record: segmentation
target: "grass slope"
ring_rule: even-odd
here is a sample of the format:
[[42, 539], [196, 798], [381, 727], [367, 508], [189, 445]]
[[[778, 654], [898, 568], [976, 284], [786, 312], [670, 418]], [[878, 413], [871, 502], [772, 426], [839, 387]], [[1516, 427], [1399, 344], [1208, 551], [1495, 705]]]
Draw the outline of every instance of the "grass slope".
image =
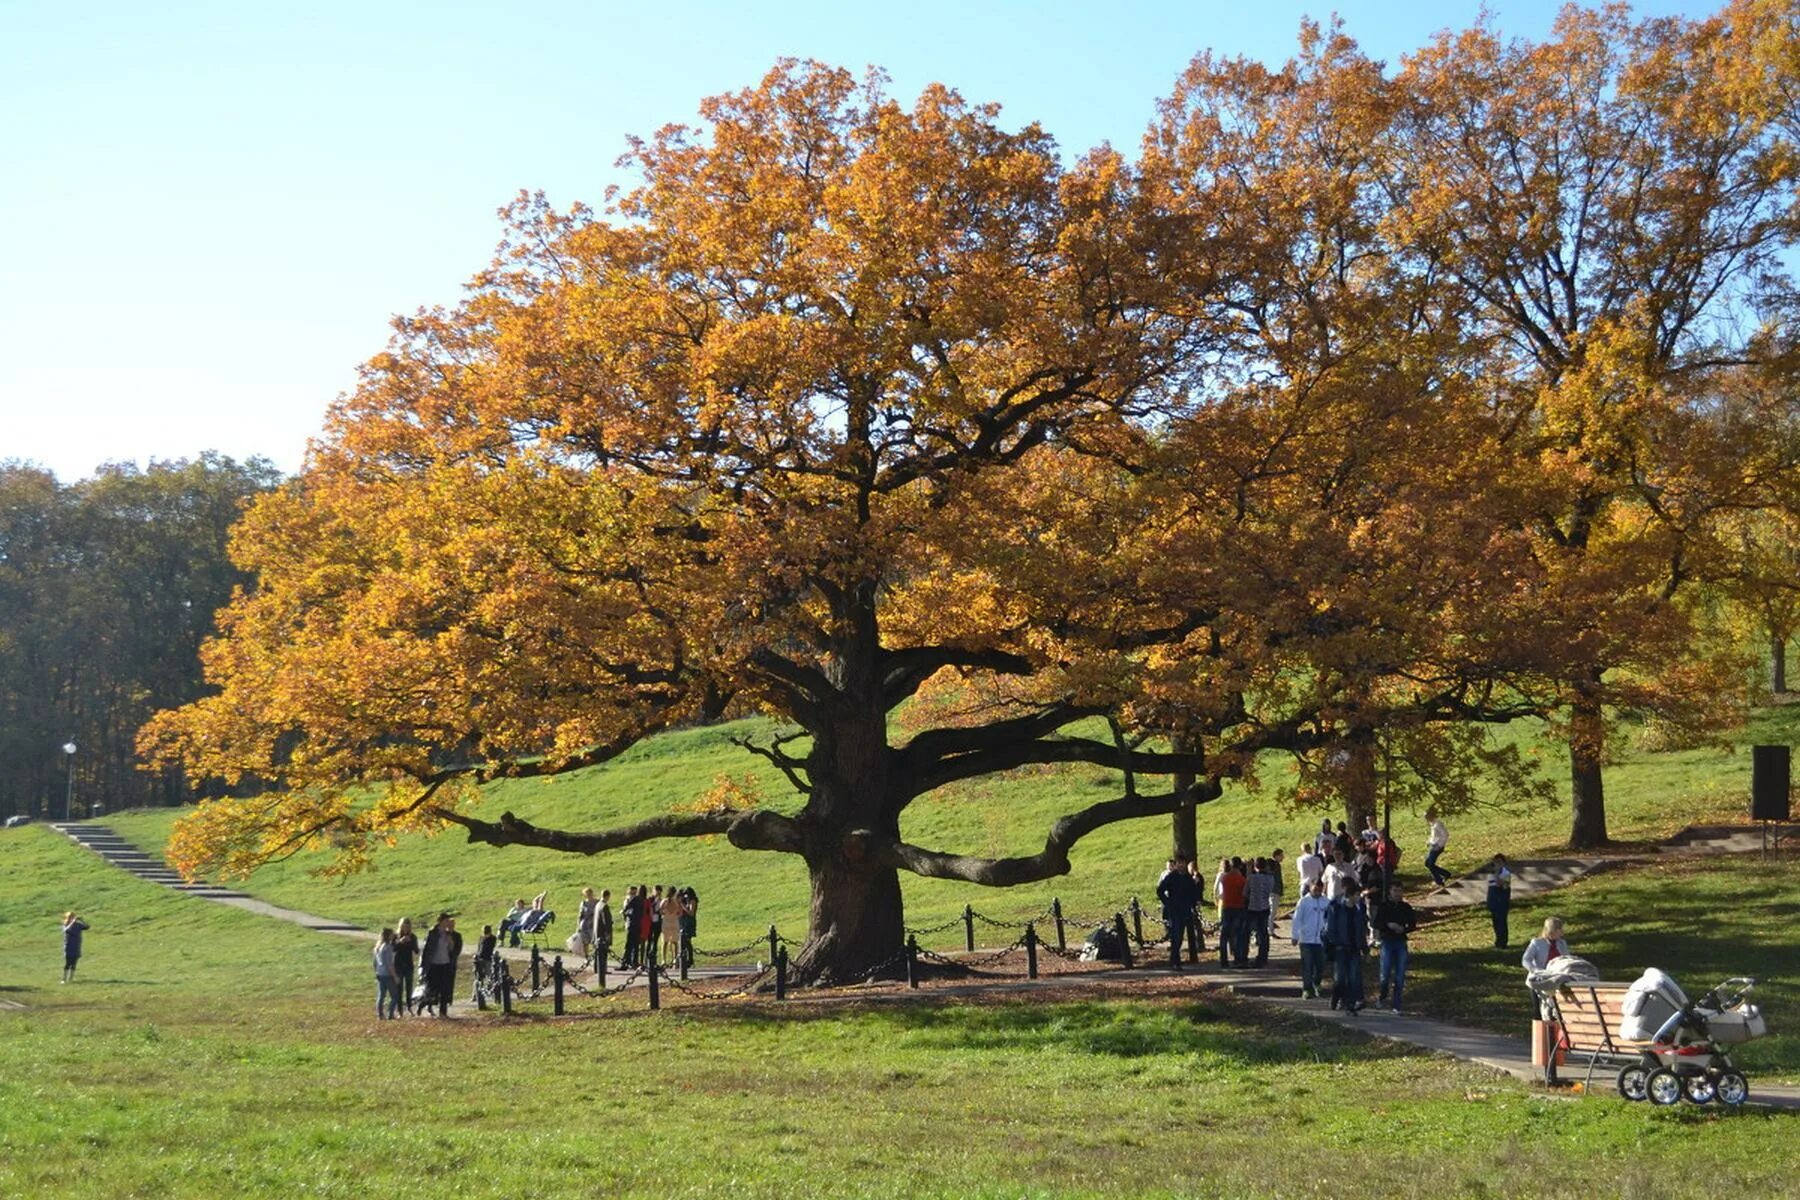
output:
[[1417, 936], [1407, 992], [1409, 1006], [1451, 1020], [1517, 1034], [1528, 1016], [1529, 1001], [1521, 986], [1520, 954], [1547, 916], [1563, 916], [1573, 952], [1594, 962], [1606, 979], [1629, 982], [1650, 965], [1670, 971], [1692, 997], [1730, 975], [1750, 975], [1762, 981], [1755, 997], [1767, 1015], [1772, 1035], [1745, 1045], [1732, 1057], [1752, 1081], [1800, 1081], [1800, 932], [1800, 861], [1791, 855], [1765, 861], [1753, 856], [1674, 859], [1600, 874], [1513, 908], [1511, 916], [1512, 948], [1496, 952], [1486, 911], [1466, 912], [1431, 925]]
[[[694, 883], [704, 898], [700, 945], [718, 948], [747, 944], [775, 924], [791, 940], [804, 935], [809, 901], [805, 868], [795, 856], [737, 851], [721, 838], [646, 843], [591, 859], [535, 849], [471, 847], [454, 832], [431, 838], [411, 837], [380, 856], [375, 869], [339, 882], [315, 877], [324, 855], [310, 854], [262, 869], [246, 884], [250, 891], [277, 902], [374, 927], [449, 907], [477, 922], [498, 920], [511, 898], [549, 889], [552, 907], [571, 914], [582, 885], [612, 888], [618, 906], [628, 883]], [[722, 775], [756, 775], [771, 806], [791, 811], [798, 803], [783, 781], [729, 741], [731, 737], [768, 730], [762, 722], [739, 722], [654, 737], [607, 766], [551, 779], [503, 782], [490, 788], [481, 809], [494, 814], [510, 809], [539, 825], [592, 830], [635, 820], [690, 802]], [[1070, 916], [1111, 913], [1137, 893], [1148, 902], [1168, 843], [1168, 822], [1157, 818], [1105, 827], [1076, 845], [1071, 875], [1045, 883], [1000, 891], [903, 875], [908, 924], [923, 928], [951, 921], [967, 903], [996, 917], [1021, 919], [1044, 911], [1056, 895]], [[903, 817], [903, 835], [920, 845], [984, 855], [1034, 853], [1057, 817], [1118, 793], [1117, 773], [1089, 767], [1029, 769], [945, 789], [914, 802]], [[1624, 842], [1659, 838], [1695, 821], [1741, 818], [1747, 802], [1751, 756], [1741, 750], [1703, 749], [1660, 754], [1632, 753], [1607, 774], [1609, 823], [1614, 837]], [[1200, 844], [1204, 855], [1267, 853], [1276, 845], [1292, 850], [1317, 824], [1318, 814], [1283, 812], [1274, 787], [1255, 793], [1239, 787], [1200, 811]], [[1520, 813], [1494, 795], [1485, 808], [1455, 818], [1446, 867], [1472, 870], [1498, 850], [1518, 857], [1553, 849], [1567, 837], [1567, 802]], [[1800, 741], [1800, 705], [1762, 713], [1735, 741], [1738, 747], [1762, 741]], [[114, 815], [107, 822], [140, 845], [160, 847], [175, 814], [162, 810]], [[1423, 879], [1424, 828], [1417, 814], [1394, 813], [1395, 835], [1406, 849], [1402, 874]], [[1559, 779], [1566, 773], [1560, 749], [1529, 743]], [[927, 938], [927, 945], [953, 946], [960, 929]], [[1521, 725], [1507, 735], [1529, 740], [1532, 730]]]
[[[1342, 1195], [1345, 1161], [1393, 1197], [1563, 1196], [1576, 1177], [1600, 1195], [1779, 1194], [1788, 1188], [1792, 1116], [1712, 1113], [1533, 1095], [1519, 1084], [1204, 993], [1163, 1000], [888, 1009], [743, 1007], [555, 1021], [374, 1022], [367, 947], [186, 898], [126, 877], [40, 827], [0, 838], [0, 925], [13, 952], [0, 961], [0, 995], [30, 1007], [0, 1016], [0, 1197], [376, 1196], [1001, 1197]], [[78, 901], [94, 924], [79, 982], [60, 987], [58, 915]]]

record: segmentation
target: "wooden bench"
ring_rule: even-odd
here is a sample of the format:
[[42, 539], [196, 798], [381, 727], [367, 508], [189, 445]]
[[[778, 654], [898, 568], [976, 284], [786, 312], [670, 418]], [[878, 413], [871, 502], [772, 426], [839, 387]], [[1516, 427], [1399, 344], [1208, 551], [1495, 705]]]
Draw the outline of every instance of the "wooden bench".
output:
[[[1601, 1063], [1619, 1067], [1640, 1059], [1650, 1043], [1622, 1038], [1618, 1032], [1621, 1020], [1620, 1006], [1630, 984], [1602, 982], [1579, 982], [1565, 985], [1552, 994], [1542, 996], [1546, 1019], [1554, 1021], [1560, 1029], [1557, 1043], [1571, 1058], [1586, 1057], [1588, 1069], [1583, 1088], [1591, 1089], [1594, 1072]], [[1556, 1084], [1556, 1053], [1546, 1056], [1545, 1083]]]

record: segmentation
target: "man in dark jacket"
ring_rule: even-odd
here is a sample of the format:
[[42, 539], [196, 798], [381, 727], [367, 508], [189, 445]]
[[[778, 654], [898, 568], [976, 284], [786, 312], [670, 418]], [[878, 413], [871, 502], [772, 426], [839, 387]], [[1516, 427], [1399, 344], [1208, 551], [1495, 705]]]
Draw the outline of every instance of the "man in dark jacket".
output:
[[603, 960], [609, 955], [613, 939], [614, 927], [613, 915], [610, 908], [610, 889], [603, 889], [600, 894], [598, 905], [594, 913], [593, 926], [591, 937], [595, 946], [594, 953], [597, 961]]
[[1170, 968], [1179, 972], [1182, 941], [1192, 920], [1195, 907], [1200, 897], [1200, 888], [1187, 868], [1187, 859], [1177, 856], [1157, 886], [1157, 894], [1162, 904], [1162, 915], [1170, 948]]
[[1404, 986], [1409, 956], [1407, 936], [1418, 925], [1415, 910], [1404, 898], [1403, 888], [1395, 884], [1389, 894], [1389, 898], [1377, 906], [1373, 919], [1374, 929], [1380, 943], [1379, 987], [1378, 1003], [1386, 1005], [1391, 985], [1392, 1009], [1396, 1014], [1402, 1011]]
[[1363, 957], [1366, 948], [1368, 933], [1367, 911], [1362, 897], [1354, 894], [1348, 898], [1333, 902], [1327, 920], [1326, 942], [1332, 947], [1334, 966], [1333, 988], [1330, 1007], [1356, 1013], [1364, 1006]]
[[421, 954], [429, 991], [427, 1006], [436, 1005], [439, 1017], [447, 1017], [449, 1004], [454, 991], [457, 964], [463, 949], [463, 936], [456, 931], [454, 918], [447, 912], [441, 912], [435, 926], [427, 935]]
[[621, 910], [625, 931], [624, 949], [621, 959], [621, 968], [631, 968], [637, 966], [640, 947], [640, 926], [639, 919], [645, 899], [637, 885], [628, 886], [628, 893]]

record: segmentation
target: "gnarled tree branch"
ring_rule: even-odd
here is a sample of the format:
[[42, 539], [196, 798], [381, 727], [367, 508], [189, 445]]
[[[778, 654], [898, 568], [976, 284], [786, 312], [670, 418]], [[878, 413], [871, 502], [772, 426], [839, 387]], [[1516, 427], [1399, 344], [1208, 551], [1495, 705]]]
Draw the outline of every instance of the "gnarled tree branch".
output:
[[524, 845], [590, 855], [655, 839], [694, 837], [724, 833], [736, 848], [799, 852], [801, 847], [799, 826], [791, 819], [765, 810], [722, 809], [709, 812], [661, 815], [627, 826], [597, 832], [575, 832], [537, 827], [506, 811], [497, 823], [486, 821], [449, 809], [434, 807], [428, 810], [437, 818], [465, 827], [470, 842], [499, 846]]

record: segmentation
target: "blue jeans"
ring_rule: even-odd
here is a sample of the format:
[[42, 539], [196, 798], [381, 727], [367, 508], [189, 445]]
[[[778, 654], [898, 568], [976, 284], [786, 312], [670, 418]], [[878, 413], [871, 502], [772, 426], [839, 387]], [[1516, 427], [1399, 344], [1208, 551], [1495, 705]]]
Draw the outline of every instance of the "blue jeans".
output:
[[1323, 945], [1317, 943], [1303, 943], [1299, 945], [1300, 959], [1300, 975], [1303, 992], [1308, 995], [1316, 995], [1323, 972], [1325, 958]]
[[1333, 998], [1335, 1004], [1351, 1008], [1360, 1007], [1364, 1001], [1363, 958], [1360, 948], [1348, 945], [1338, 945], [1336, 949]]
[[1402, 939], [1384, 939], [1381, 943], [1379, 974], [1380, 995], [1385, 999], [1391, 995], [1392, 1008], [1397, 1009], [1403, 1008], [1403, 992], [1409, 955], [1408, 944]]
[[1439, 846], [1429, 848], [1424, 861], [1425, 868], [1432, 876], [1436, 884], [1441, 887], [1449, 877], [1449, 873], [1437, 866], [1437, 860], [1445, 847]]
[[379, 1019], [384, 1018], [391, 1019], [396, 1016], [400, 1001], [400, 994], [398, 982], [392, 976], [376, 975], [377, 989], [376, 1013]]

